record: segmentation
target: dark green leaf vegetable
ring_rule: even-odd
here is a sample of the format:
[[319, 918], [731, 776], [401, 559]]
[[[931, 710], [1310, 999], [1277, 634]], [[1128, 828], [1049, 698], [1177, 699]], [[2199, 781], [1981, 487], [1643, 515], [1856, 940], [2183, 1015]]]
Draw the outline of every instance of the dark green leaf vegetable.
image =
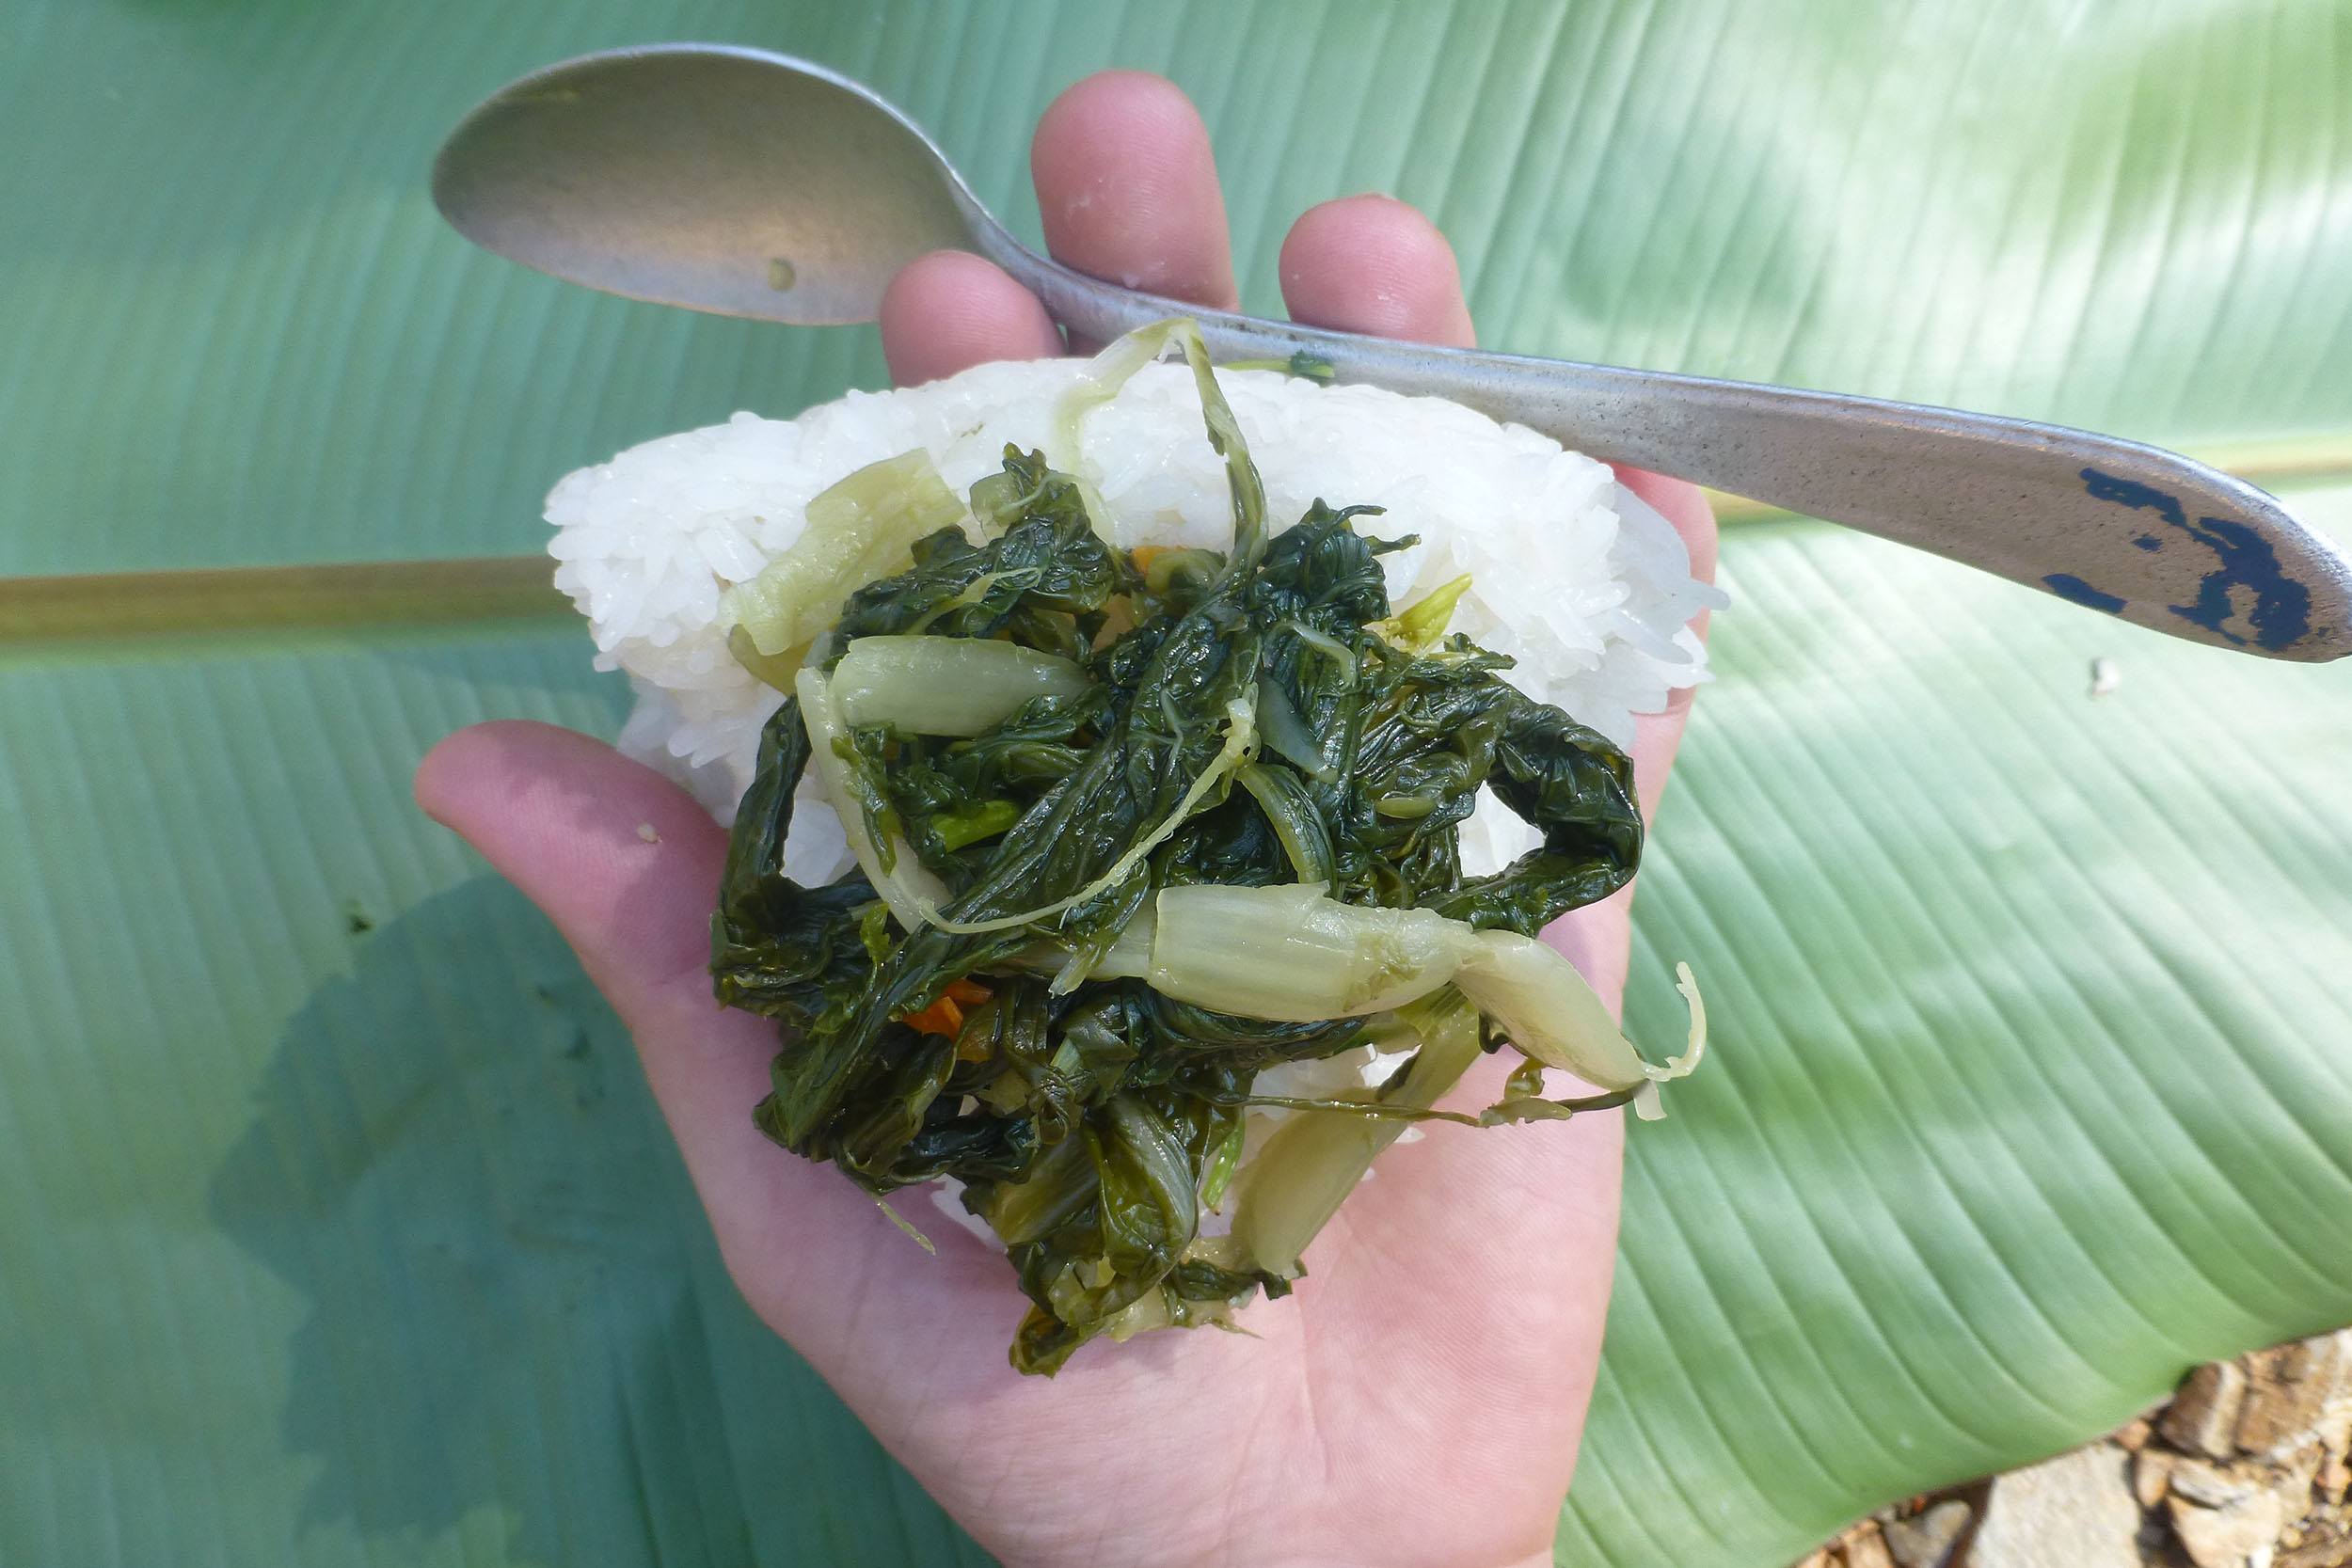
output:
[[[1275, 533], [1255, 467], [1190, 322], [1172, 321], [1116, 345], [1062, 412], [1065, 424], [1174, 341], [1192, 365], [1211, 441], [1228, 466], [1234, 527], [1229, 550], [1113, 548], [1085, 483], [1015, 448], [943, 526], [945, 489], [917, 452], [862, 471], [810, 508], [832, 521], [732, 598], [745, 664], [788, 694], [765, 729], [755, 782], [739, 807], [714, 926], [713, 972], [722, 1001], [777, 1020], [783, 1039], [756, 1123], [787, 1149], [836, 1165], [874, 1196], [946, 1177], [1003, 1243], [1030, 1306], [1010, 1352], [1022, 1370], [1050, 1373], [1090, 1338], [1223, 1322], [1255, 1294], [1285, 1295], [1313, 1234], [1406, 1122], [1534, 1120], [1627, 1101], [1655, 1115], [1656, 1084], [1695, 1066], [1705, 1033], [1694, 992], [1691, 1047], [1663, 1068], [1643, 1061], [1570, 964], [1534, 939], [1545, 924], [1627, 883], [1643, 843], [1629, 759], [1603, 737], [1502, 680], [1508, 661], [1443, 630], [1460, 582], [1394, 614], [1373, 542], [1351, 525], [1363, 509], [1316, 505]], [[842, 817], [859, 867], [828, 887], [802, 888], [780, 872], [798, 784], [812, 766]], [[1456, 834], [1483, 785], [1541, 832], [1541, 845], [1492, 876], [1463, 875]], [[1258, 1092], [1262, 1071], [1369, 1046], [1404, 1063], [1379, 1085], [1300, 1098]], [[1530, 1060], [1502, 1103], [1475, 1116], [1436, 1108], [1472, 1059], [1505, 1037]], [[1545, 1100], [1540, 1068], [1563, 1068], [1601, 1090], [1582, 1099]], [[1294, 1112], [1251, 1153], [1244, 1119], [1254, 1106]]]

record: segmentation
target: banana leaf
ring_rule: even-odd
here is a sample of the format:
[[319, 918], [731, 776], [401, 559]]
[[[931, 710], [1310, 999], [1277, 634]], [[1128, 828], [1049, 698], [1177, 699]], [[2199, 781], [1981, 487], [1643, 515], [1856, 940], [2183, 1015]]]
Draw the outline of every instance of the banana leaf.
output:
[[[1939, 560], [1808, 525], [1756, 523], [1740, 531], [1724, 576], [1741, 610], [1719, 625], [1720, 689], [1700, 704], [1643, 879], [1630, 1023], [1673, 1027], [1672, 956], [1705, 955], [1724, 1069], [1631, 1138], [1624, 1230], [1599, 1386], [1559, 1546], [1561, 1562], [1768, 1565], [1792, 1560], [1868, 1507], [2075, 1446], [2160, 1401], [2195, 1363], [2340, 1325], [2352, 1316], [2352, 954], [2344, 771], [2352, 763], [2352, 671], [2331, 665], [2288, 680], [2228, 656], [2076, 614]], [[2297, 499], [2352, 537], [2352, 488]], [[2094, 660], [2116, 684], [2092, 696]]]
[[[548, 8], [260, 0], [14, 0], [0, 28], [0, 1562], [976, 1564], [983, 1559], [732, 1295], [618, 1028], [544, 924], [409, 806], [406, 772], [438, 733], [476, 717], [527, 714], [610, 734], [624, 701], [526, 569], [446, 564], [535, 551], [547, 483], [627, 443], [750, 407], [783, 413], [882, 375], [867, 331], [784, 332], [588, 295], [472, 252], [431, 214], [422, 176], [436, 139], [485, 90], [568, 53], [660, 37], [715, 37], [803, 53], [864, 77], [930, 124], [993, 206], [1032, 235], [1026, 124], [1061, 84], [1112, 63], [1168, 71], [1203, 104], [1224, 164], [1247, 302], [1274, 310], [1273, 251], [1299, 206], [1370, 186], [1417, 200], [1454, 232], [1486, 341], [1512, 348], [1983, 405], [2191, 446], [2284, 484], [2352, 472], [2351, 21], [2340, 0], [2143, 5], [1453, 4], [595, 0]], [[1638, 902], [1633, 1026], [1671, 1034], [1670, 960], [1697, 963], [1720, 1020], [1715, 1064], [1633, 1148], [1610, 1347], [1559, 1551], [1566, 1563], [1776, 1565], [1876, 1502], [2078, 1442], [2156, 1396], [2190, 1363], [2352, 1319], [2351, 681], [2186, 647], [1820, 524], [1735, 528], [1717, 656]], [[2094, 657], [2122, 683], [2090, 698]], [[2352, 525], [2346, 491], [2312, 504]]]

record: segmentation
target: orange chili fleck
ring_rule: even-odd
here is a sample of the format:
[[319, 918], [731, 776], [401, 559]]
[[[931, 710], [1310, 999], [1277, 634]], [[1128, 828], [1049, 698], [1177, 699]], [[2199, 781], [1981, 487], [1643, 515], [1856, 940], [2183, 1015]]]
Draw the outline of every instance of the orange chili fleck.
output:
[[961, 1010], [951, 996], [943, 995], [930, 1005], [918, 1011], [904, 1017], [903, 1022], [922, 1034], [953, 1036], [960, 1030], [962, 1021]]
[[989, 988], [968, 977], [959, 977], [949, 982], [944, 993], [964, 1007], [974, 1006], [990, 999], [993, 994]]

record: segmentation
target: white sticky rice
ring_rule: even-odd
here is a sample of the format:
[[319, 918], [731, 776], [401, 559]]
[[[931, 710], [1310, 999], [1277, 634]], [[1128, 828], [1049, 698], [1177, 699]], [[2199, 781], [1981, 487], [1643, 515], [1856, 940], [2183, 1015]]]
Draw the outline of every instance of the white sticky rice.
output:
[[[1251, 370], [1218, 374], [1263, 477], [1273, 526], [1294, 522], [1314, 499], [1387, 508], [1358, 527], [1383, 539], [1418, 534], [1421, 545], [1383, 557], [1391, 602], [1400, 609], [1465, 572], [1473, 579], [1450, 626], [1518, 661], [1508, 678], [1625, 746], [1636, 715], [1708, 677], [1703, 648], [1685, 625], [1698, 609], [1724, 603], [1717, 590], [1692, 579], [1679, 536], [1599, 464], [1524, 427], [1504, 425], [1452, 403]], [[681, 781], [723, 822], [751, 780], [759, 728], [782, 698], [734, 662], [718, 618], [721, 591], [753, 576], [800, 536], [808, 500], [858, 467], [922, 447], [959, 494], [1000, 467], [1003, 447], [1047, 448], [1056, 406], [1083, 360], [988, 364], [917, 388], [850, 395], [784, 421], [740, 412], [726, 423], [652, 440], [564, 478], [546, 503], [558, 584], [589, 619], [599, 668], [627, 671], [638, 696], [620, 748]], [[1081, 423], [1079, 469], [1107, 502], [1118, 546], [1230, 544], [1230, 502], [1222, 464], [1206, 442], [1194, 382], [1181, 362], [1148, 365]], [[850, 863], [838, 821], [811, 778], [796, 814], [786, 863], [790, 876], [812, 886], [834, 879]], [[1473, 874], [1497, 867], [1534, 843], [1531, 830], [1488, 797], [1463, 831], [1463, 863]]]
[[[1449, 626], [1518, 661], [1508, 679], [1625, 746], [1637, 715], [1708, 677], [1704, 649], [1685, 623], [1724, 597], [1691, 576], [1687, 552], [1672, 527], [1597, 463], [1524, 427], [1505, 425], [1454, 404], [1361, 387], [1327, 388], [1274, 371], [1219, 372], [1218, 377], [1263, 474], [1272, 527], [1287, 527], [1315, 500], [1385, 507], [1357, 526], [1381, 538], [1419, 535], [1420, 545], [1382, 557], [1391, 603], [1400, 610], [1465, 572], [1472, 580]], [[547, 500], [556, 582], [589, 618], [600, 668], [627, 671], [638, 697], [619, 746], [682, 783], [723, 822], [752, 780], [759, 729], [782, 699], [731, 658], [719, 615], [722, 590], [752, 578], [800, 536], [810, 499], [857, 468], [922, 447], [959, 495], [999, 467], [1006, 444], [1052, 451], [1055, 413], [1084, 360], [988, 364], [917, 388], [850, 395], [784, 421], [739, 412], [727, 423], [655, 439], [564, 478]], [[1229, 546], [1232, 531], [1228, 480], [1205, 436], [1196, 387], [1182, 362], [1148, 365], [1080, 424], [1078, 469], [1107, 503], [1116, 545]], [[809, 772], [803, 783], [786, 856], [787, 874], [808, 886], [831, 882], [852, 864], [839, 821]], [[1534, 831], [1486, 794], [1462, 832], [1462, 863], [1471, 875], [1496, 869], [1536, 843]], [[1312, 1094], [1326, 1078], [1375, 1082], [1395, 1065], [1354, 1053], [1282, 1068], [1282, 1093]]]

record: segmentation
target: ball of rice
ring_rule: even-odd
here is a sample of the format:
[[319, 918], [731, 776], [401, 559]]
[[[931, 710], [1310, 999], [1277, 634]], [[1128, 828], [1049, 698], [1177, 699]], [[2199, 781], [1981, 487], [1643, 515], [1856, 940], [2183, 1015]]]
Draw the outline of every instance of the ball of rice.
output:
[[[1386, 509], [1357, 523], [1366, 534], [1421, 542], [1382, 558], [1391, 602], [1400, 609], [1465, 573], [1472, 579], [1449, 626], [1518, 661], [1508, 679], [1625, 746], [1634, 719], [1708, 677], [1704, 647], [1686, 626], [1694, 612], [1725, 600], [1691, 576], [1687, 553], [1673, 528], [1594, 461], [1544, 436], [1447, 402], [1356, 386], [1327, 388], [1274, 371], [1220, 372], [1217, 375], [1265, 482], [1269, 522], [1279, 531], [1317, 500]], [[681, 782], [721, 820], [728, 820], [752, 778], [759, 729], [782, 699], [731, 658], [718, 613], [723, 590], [753, 577], [800, 537], [810, 499], [857, 468], [921, 447], [959, 494], [999, 467], [1005, 445], [1053, 451], [1056, 411], [1087, 365], [1069, 359], [987, 364], [917, 388], [850, 394], [784, 421], [739, 412], [728, 423], [652, 440], [563, 479], [547, 500], [557, 581], [590, 621], [600, 668], [627, 671], [638, 697], [619, 745]], [[1224, 465], [1207, 443], [1193, 377], [1181, 362], [1148, 365], [1079, 423], [1076, 467], [1106, 502], [1116, 545], [1229, 546], [1232, 527]], [[787, 855], [787, 873], [808, 886], [832, 881], [851, 863], [837, 816], [815, 792], [814, 772], [803, 783]], [[1461, 832], [1466, 871], [1495, 870], [1535, 843], [1533, 831], [1486, 795]]]

